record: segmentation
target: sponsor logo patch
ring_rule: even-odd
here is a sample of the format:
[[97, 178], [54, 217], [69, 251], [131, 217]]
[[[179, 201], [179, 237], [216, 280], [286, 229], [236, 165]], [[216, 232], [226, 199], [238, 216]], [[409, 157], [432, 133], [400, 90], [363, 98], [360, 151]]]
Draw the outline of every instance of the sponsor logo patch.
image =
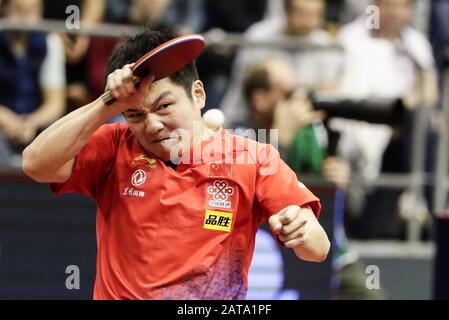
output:
[[146, 182], [147, 178], [146, 172], [140, 169], [138, 170], [136, 170], [132, 176], [131, 181], [132, 185], [136, 187], [139, 186], [143, 185]]
[[208, 201], [209, 206], [213, 207], [222, 208], [231, 208], [231, 202], [227, 200], [230, 196], [234, 194], [234, 188], [230, 186], [227, 181], [221, 180], [217, 180], [213, 182], [213, 185], [207, 188], [207, 194], [212, 195], [212, 199]]
[[130, 165], [133, 167], [139, 167], [150, 168], [154, 169], [156, 166], [157, 161], [155, 159], [151, 158], [148, 157], [144, 155], [137, 156], [139, 157], [134, 158]]
[[204, 229], [220, 231], [230, 232], [232, 226], [233, 214], [228, 212], [223, 212], [211, 210], [206, 210], [204, 224]]
[[144, 198], [145, 196], [145, 192], [143, 191], [137, 190], [133, 188], [129, 187], [126, 187], [122, 193], [123, 196], [127, 196], [134, 197]]

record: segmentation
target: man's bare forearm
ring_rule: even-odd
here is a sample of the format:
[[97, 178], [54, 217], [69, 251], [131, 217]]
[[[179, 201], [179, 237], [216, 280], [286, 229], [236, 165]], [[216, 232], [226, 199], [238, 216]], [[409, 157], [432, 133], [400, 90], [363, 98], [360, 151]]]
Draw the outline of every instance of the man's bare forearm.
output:
[[326, 259], [330, 249], [330, 242], [323, 228], [318, 222], [312, 222], [311, 220], [308, 226], [308, 230], [307, 239], [303, 245], [294, 248], [295, 253], [300, 259], [311, 262], [321, 262]]
[[57, 121], [40, 134], [25, 150], [23, 154], [23, 168], [26, 173], [34, 179], [40, 182], [63, 182], [70, 178], [74, 159], [96, 130], [110, 118], [121, 112], [112, 106], [105, 106], [101, 99], [98, 99], [93, 102], [85, 106], [78, 109]]
[[40, 128], [47, 125], [62, 116], [64, 112], [65, 108], [65, 102], [66, 98], [64, 89], [44, 89], [44, 100], [42, 105], [35, 111], [30, 114], [26, 117], [28, 122], [36, 128]]

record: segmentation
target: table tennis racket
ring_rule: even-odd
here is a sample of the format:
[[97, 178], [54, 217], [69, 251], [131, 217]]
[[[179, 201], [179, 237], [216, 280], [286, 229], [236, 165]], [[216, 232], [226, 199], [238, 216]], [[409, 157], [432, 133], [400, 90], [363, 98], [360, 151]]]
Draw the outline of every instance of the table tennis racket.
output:
[[[132, 72], [135, 77], [134, 83], [137, 85], [142, 79], [151, 74], [155, 76], [154, 82], [176, 73], [186, 66], [194, 61], [202, 52], [205, 46], [205, 41], [204, 37], [198, 34], [189, 34], [187, 35], [180, 36], [162, 44], [148, 52], [137, 61], [135, 63], [132, 68]], [[116, 98], [112, 96], [111, 92], [107, 91], [102, 97], [105, 104], [109, 105], [115, 102]]]

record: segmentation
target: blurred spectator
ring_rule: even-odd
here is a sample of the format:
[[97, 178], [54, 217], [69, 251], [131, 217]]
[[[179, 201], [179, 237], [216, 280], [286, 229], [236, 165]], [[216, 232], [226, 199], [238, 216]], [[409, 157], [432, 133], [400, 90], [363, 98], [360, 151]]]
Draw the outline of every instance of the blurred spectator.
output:
[[[325, 9], [325, 29], [329, 31], [329, 24], [334, 25], [334, 24], [338, 25], [341, 24], [342, 14], [346, 6], [346, 0], [325, 0], [326, 4]], [[269, 20], [269, 19], [285, 21], [285, 16], [284, 1], [274, 0], [268, 0], [267, 6], [267, 10], [265, 14], [264, 20]], [[358, 0], [362, 2], [364, 0]]]
[[430, 29], [433, 48], [439, 70], [443, 71], [445, 63], [447, 65], [449, 61], [449, 0], [433, 0], [432, 2], [431, 17], [430, 21], [431, 21]]
[[105, 0], [105, 10], [104, 14], [103, 21], [111, 23], [116, 23], [121, 24], [126, 22], [128, 17], [128, 9], [130, 5], [131, 0]]
[[[122, 17], [115, 17], [115, 19], [119, 19], [122, 23], [147, 27], [156, 30], [170, 28], [171, 26], [167, 24], [164, 18], [171, 0], [131, 0], [124, 2], [118, 2], [119, 6], [124, 9]], [[91, 98], [95, 98], [103, 93], [105, 84], [105, 70], [107, 61], [112, 51], [122, 39], [103, 37], [95, 37], [92, 41], [88, 56], [88, 80]], [[115, 2], [108, 2], [107, 7], [114, 7]], [[103, 22], [109, 22], [109, 17], [104, 15]], [[110, 9], [105, 12], [112, 11]]]
[[142, 25], [154, 29], [158, 29], [165, 28], [167, 25], [165, 18], [170, 1], [171, 0], [132, 0], [128, 9], [128, 22], [132, 24], [138, 25]]
[[142, 1], [124, 0], [106, 0], [104, 21], [111, 23], [122, 23], [142, 24], [146, 26], [156, 26], [161, 23], [168, 26], [173, 26], [175, 32], [182, 34], [203, 31], [205, 20], [203, 6], [203, 0], [146, 0]]
[[[200, 0], [132, 0], [110, 1], [106, 0], [106, 12], [103, 18], [103, 22], [118, 22], [124, 24], [128, 24], [150, 28], [154, 30], [171, 29], [180, 34], [193, 32], [201, 28], [202, 22], [202, 8]], [[104, 89], [104, 83], [105, 69], [108, 58], [115, 47], [121, 39], [101, 37], [97, 37], [92, 40], [88, 55], [88, 76], [89, 90], [91, 99], [97, 97], [103, 93]]]
[[[415, 8], [413, 0], [377, 0], [373, 2], [380, 8], [380, 29], [368, 28], [364, 16], [343, 27], [338, 36], [340, 43], [344, 46], [346, 59], [344, 71], [336, 94], [349, 99], [392, 98], [402, 99], [407, 111], [401, 124], [394, 127], [351, 120], [333, 119], [331, 123], [332, 128], [341, 132], [339, 154], [350, 162], [353, 174], [368, 180], [376, 179], [380, 172], [408, 172], [411, 168], [412, 132], [416, 109], [422, 107], [433, 107], [437, 101], [438, 91], [434, 60], [429, 42], [424, 34], [413, 28], [409, 24]], [[392, 213], [397, 212], [406, 212], [398, 208], [398, 197], [401, 191], [388, 191], [376, 190], [369, 194], [364, 204], [365, 195], [363, 188], [357, 187], [351, 193], [351, 205], [354, 215], [364, 212], [365, 217], [352, 227], [359, 237], [374, 237], [397, 238], [402, 234], [400, 222]]]
[[[0, 157], [4, 162], [8, 162], [13, 154], [21, 152], [22, 148], [33, 140], [39, 129], [46, 126], [61, 116], [65, 108], [65, 96], [64, 51], [62, 43], [58, 36], [54, 34], [16, 32], [0, 33], [0, 140], [4, 140], [1, 148], [3, 153]], [[5, 11], [6, 17], [14, 21], [32, 23], [42, 19], [43, 5], [41, 0], [10, 0], [5, 3]]]
[[[87, 81], [87, 63], [86, 56], [90, 43], [90, 37], [85, 35], [72, 35], [61, 33], [60, 36], [63, 41], [65, 50], [66, 60], [67, 88], [67, 98], [70, 111], [88, 103], [90, 97], [86, 83]], [[45, 6], [44, 18], [65, 21], [73, 11], [66, 12], [67, 8], [74, 5], [80, 9], [81, 28], [83, 24], [96, 23], [100, 21], [104, 11], [104, 0], [48, 0], [44, 0]]]
[[326, 155], [326, 149], [328, 145], [328, 140], [324, 127], [320, 124], [324, 117], [324, 113], [314, 110], [312, 105], [307, 96], [306, 92], [298, 88], [299, 80], [292, 65], [280, 59], [274, 58], [260, 61], [249, 68], [245, 74], [243, 85], [244, 95], [249, 107], [249, 116], [246, 123], [242, 122], [240, 126], [258, 129], [278, 129], [279, 147], [281, 154], [298, 174], [322, 175], [327, 179], [337, 184], [341, 189], [345, 189], [349, 181], [349, 166], [341, 159]]
[[243, 84], [243, 90], [245, 98], [248, 102], [250, 114], [246, 127], [257, 129], [277, 129], [279, 138], [279, 149], [281, 156], [300, 177], [307, 175], [317, 176], [334, 183], [338, 189], [335, 202], [340, 204], [334, 213], [333, 266], [339, 281], [334, 298], [339, 299], [384, 299], [384, 293], [380, 291], [375, 292], [365, 287], [366, 276], [363, 267], [358, 261], [358, 254], [349, 247], [344, 228], [344, 191], [348, 186], [350, 178], [350, 170], [348, 164], [342, 159], [329, 154], [326, 131], [320, 123], [324, 115], [320, 112], [314, 111], [312, 106], [305, 93], [297, 87], [300, 82], [293, 66], [280, 59], [268, 59], [251, 66], [245, 73]]
[[344, 9], [341, 13], [341, 22], [345, 24], [353, 21], [359, 17], [365, 14], [365, 11], [368, 6], [371, 5], [373, 0], [345, 0]]
[[[261, 20], [267, 13], [267, 11], [275, 9], [273, 5], [280, 1], [276, 0], [249, 0], [245, 1], [237, 0], [220, 1], [210, 0], [205, 0], [204, 5], [205, 23], [204, 30], [211, 35], [220, 35], [224, 32], [237, 33], [242, 33], [246, 31], [248, 27]], [[235, 57], [236, 48], [223, 45], [219, 46], [209, 46], [201, 56], [198, 62], [198, 70], [201, 77], [205, 83], [205, 88], [208, 99], [208, 108], [215, 108], [219, 106], [228, 83], [232, 65]]]
[[180, 34], [195, 33], [200, 32], [204, 29], [205, 21], [205, 14], [204, 9], [203, 0], [172, 0], [167, 10], [166, 19], [169, 25], [175, 25], [175, 32]]
[[267, 0], [249, 0], [245, 1], [233, 0], [223, 1], [205, 0], [205, 5], [207, 12], [207, 22], [206, 29], [219, 28], [227, 31], [240, 33], [246, 31], [248, 27], [261, 20], [266, 12]]
[[[309, 89], [331, 90], [334, 86], [339, 70], [341, 59], [340, 53], [333, 51], [305, 51], [289, 50], [281, 48], [264, 48], [260, 47], [254, 48], [247, 47], [239, 52], [233, 67], [230, 86], [223, 99], [221, 106], [226, 116], [228, 126], [232, 126], [242, 118], [246, 117], [247, 110], [241, 90], [243, 78], [243, 71], [249, 65], [270, 57], [278, 57], [290, 62], [301, 76], [301, 84]], [[268, 20], [257, 23], [248, 30], [246, 34], [249, 40], [275, 41], [284, 36], [294, 37], [305, 44], [326, 46], [334, 44], [331, 36], [321, 28], [324, 21], [325, 1], [317, 0], [285, 0], [285, 7], [286, 21], [278, 20]]]
[[[344, 4], [343, 9], [340, 15], [341, 23], [345, 24], [351, 22], [359, 17], [363, 15], [367, 16], [372, 13], [372, 11], [366, 12], [367, 7], [371, 5], [376, 5], [375, 0], [344, 0]], [[428, 0], [411, 0], [414, 2], [415, 8], [413, 16], [411, 18], [411, 24], [417, 29], [422, 32], [427, 33], [429, 21], [430, 1]]]
[[[362, 99], [377, 98], [402, 98], [410, 111], [421, 106], [421, 101], [427, 106], [434, 106], [437, 100], [438, 92], [434, 66], [434, 60], [429, 42], [424, 35], [409, 25], [410, 20], [414, 9], [412, 0], [376, 0], [375, 4], [380, 8], [381, 29], [371, 29], [366, 28], [364, 16], [343, 27], [338, 37], [340, 42], [345, 48], [346, 61], [344, 71], [337, 91], [338, 95], [348, 98]], [[395, 142], [403, 143], [404, 134], [395, 130], [393, 135], [392, 128], [386, 126], [346, 120], [334, 122], [342, 131], [340, 150], [348, 159], [353, 159], [358, 172], [362, 172], [365, 178], [372, 179], [378, 176], [382, 165], [382, 157], [393, 136]], [[391, 157], [393, 164], [385, 170], [403, 171], [407, 169], [407, 163], [410, 153], [402, 147], [396, 145], [398, 154]]]

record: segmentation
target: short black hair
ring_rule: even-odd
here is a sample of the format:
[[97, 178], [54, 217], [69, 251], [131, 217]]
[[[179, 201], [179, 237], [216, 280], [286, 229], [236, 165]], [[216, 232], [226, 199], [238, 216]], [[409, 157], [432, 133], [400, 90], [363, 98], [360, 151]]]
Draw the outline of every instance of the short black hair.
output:
[[[169, 30], [157, 31], [147, 29], [134, 36], [126, 38], [125, 40], [121, 45], [114, 49], [107, 63], [104, 82], [106, 83], [108, 75], [114, 71], [121, 68], [127, 64], [133, 63], [149, 51], [170, 40], [177, 37], [177, 35]], [[195, 62], [192, 62], [181, 70], [168, 77], [172, 82], [182, 87], [190, 98], [192, 98], [191, 88], [194, 81], [199, 79], [199, 78]]]
[[271, 88], [271, 84], [268, 71], [266, 67], [261, 64], [253, 66], [248, 72], [245, 77], [243, 84], [243, 92], [244, 96], [249, 103], [250, 103], [252, 94], [255, 90], [260, 90], [269, 91]]

